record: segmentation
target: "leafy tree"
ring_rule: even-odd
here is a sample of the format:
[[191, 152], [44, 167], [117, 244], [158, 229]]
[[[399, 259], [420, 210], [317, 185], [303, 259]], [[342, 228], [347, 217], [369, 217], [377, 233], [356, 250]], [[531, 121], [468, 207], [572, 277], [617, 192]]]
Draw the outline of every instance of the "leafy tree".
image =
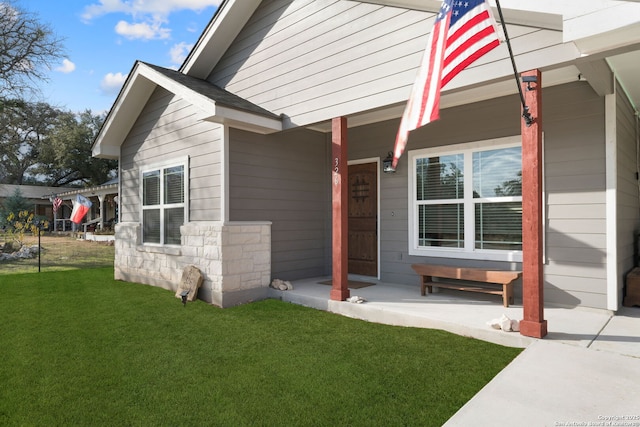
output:
[[16, 188], [13, 194], [5, 199], [0, 207], [0, 226], [4, 226], [8, 225], [8, 217], [13, 214], [14, 216], [18, 215], [20, 211], [28, 211], [32, 210], [32, 206], [27, 199], [23, 197], [22, 193], [19, 188]]
[[50, 131], [55, 119], [61, 112], [45, 103], [32, 103], [19, 100], [12, 100], [10, 106], [0, 111], [0, 161], [4, 167], [0, 171], [0, 183], [21, 184], [34, 183], [35, 166], [38, 164], [44, 137]]
[[57, 115], [40, 153], [40, 166], [36, 169], [40, 175], [44, 176], [44, 182], [48, 185], [54, 186], [85, 185], [99, 185], [114, 177], [118, 161], [93, 158], [91, 154], [93, 142], [99, 131], [105, 116], [91, 114], [90, 109], [78, 114], [67, 112]]
[[35, 213], [24, 210], [14, 214], [13, 212], [8, 215], [7, 220], [10, 227], [9, 230], [9, 237], [13, 240], [14, 244], [12, 244], [13, 249], [18, 249], [18, 250], [24, 246], [24, 239], [25, 233], [30, 233], [37, 236], [39, 229], [39, 225], [40, 225], [44, 228], [48, 228], [48, 221], [45, 221], [39, 224], [34, 214]]
[[77, 114], [55, 108], [45, 103], [35, 103], [23, 101], [12, 101], [11, 106], [0, 112], [0, 161], [4, 167], [0, 169], [0, 183], [13, 184], [43, 184], [53, 186], [69, 186], [100, 185], [114, 176], [118, 161], [92, 158], [91, 153], [92, 145], [105, 117], [98, 115], [93, 115], [90, 110]]
[[517, 172], [517, 178], [510, 180], [505, 181], [494, 189], [496, 196], [522, 196], [522, 171]]
[[27, 93], [37, 93], [37, 82], [47, 81], [47, 73], [53, 64], [63, 56], [63, 47], [61, 39], [57, 37], [49, 26], [39, 21], [37, 16], [19, 7], [14, 0], [1, 0], [0, 5], [0, 95], [0, 110], [2, 110], [7, 97], [21, 97]]

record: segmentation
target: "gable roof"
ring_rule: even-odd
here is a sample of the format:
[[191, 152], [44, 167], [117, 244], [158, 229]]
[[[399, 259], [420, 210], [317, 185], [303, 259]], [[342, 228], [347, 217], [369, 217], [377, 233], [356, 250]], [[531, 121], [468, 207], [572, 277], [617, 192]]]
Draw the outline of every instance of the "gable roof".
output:
[[[206, 81], [210, 74], [261, 3], [261, 0], [224, 0], [178, 72], [136, 61], [94, 144], [93, 155], [99, 157], [118, 158], [120, 146], [155, 88], [160, 86], [189, 100], [193, 105], [202, 109], [202, 119], [263, 133], [275, 132], [283, 129], [283, 121], [273, 114]], [[611, 93], [613, 85], [611, 75], [613, 69], [636, 109], [640, 103], [640, 84], [635, 65], [640, 54], [640, 21], [637, 17], [640, 7], [637, 1], [592, 0], [580, 2], [580, 6], [549, 0], [530, 2], [518, 0], [501, 0], [506, 22], [524, 26], [562, 31], [563, 44], [571, 53], [571, 58], [558, 58], [559, 73], [579, 74], [587, 80], [598, 94]], [[427, 11], [436, 13], [441, 4], [441, 0], [369, 0], [362, 2]], [[454, 103], [458, 96], [468, 103], [470, 98], [463, 90], [451, 95]], [[470, 87], [466, 89], [495, 94], [491, 87]], [[398, 117], [402, 110], [397, 107], [393, 117]], [[576, 66], [564, 67], [570, 61]], [[501, 82], [506, 86], [512, 82]]]
[[181, 73], [181, 72], [137, 61], [109, 113], [93, 145], [93, 156], [97, 157], [117, 159], [119, 155], [119, 149], [150, 96], [157, 87], [161, 87], [187, 100], [202, 111], [200, 119], [228, 125], [260, 133], [268, 133], [282, 130], [282, 122], [280, 117], [207, 81]]
[[264, 109], [205, 80], [180, 73], [180, 72], [151, 64], [142, 63], [168, 78], [185, 87], [185, 89], [190, 90], [207, 98], [219, 105], [263, 116], [277, 120], [280, 120], [279, 116]]

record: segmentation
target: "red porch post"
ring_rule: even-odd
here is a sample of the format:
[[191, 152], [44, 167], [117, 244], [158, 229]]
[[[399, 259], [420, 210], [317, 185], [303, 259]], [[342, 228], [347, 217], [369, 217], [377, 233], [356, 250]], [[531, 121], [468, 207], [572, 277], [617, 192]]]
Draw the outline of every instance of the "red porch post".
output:
[[542, 338], [547, 335], [547, 322], [544, 318], [544, 299], [543, 295], [544, 281], [542, 263], [542, 133], [542, 95], [541, 74], [537, 69], [522, 73], [522, 77], [529, 76], [536, 77], [536, 83], [521, 83], [523, 92], [525, 96], [525, 103], [528, 107], [534, 122], [528, 127], [523, 119], [521, 128], [522, 138], [522, 210], [523, 268], [523, 319], [520, 323], [520, 331], [522, 335], [538, 338]]
[[347, 120], [345, 116], [332, 119], [332, 158], [331, 162], [332, 172], [332, 257], [332, 288], [330, 294], [330, 300], [342, 301], [350, 296], [348, 284], [348, 187]]

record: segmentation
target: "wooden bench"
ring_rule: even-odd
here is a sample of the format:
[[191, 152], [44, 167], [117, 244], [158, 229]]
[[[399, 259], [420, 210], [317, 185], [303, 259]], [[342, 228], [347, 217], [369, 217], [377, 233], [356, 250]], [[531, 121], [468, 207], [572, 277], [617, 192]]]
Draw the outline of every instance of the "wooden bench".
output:
[[[513, 288], [513, 282], [522, 276], [522, 272], [518, 271], [489, 270], [485, 269], [422, 264], [413, 264], [412, 267], [420, 277], [421, 295], [425, 297], [425, 288], [431, 294], [433, 287], [484, 293], [498, 295], [502, 295], [504, 308], [514, 303]], [[458, 281], [433, 281], [433, 277], [445, 279], [454, 279]], [[465, 283], [461, 281], [475, 282], [473, 283]]]

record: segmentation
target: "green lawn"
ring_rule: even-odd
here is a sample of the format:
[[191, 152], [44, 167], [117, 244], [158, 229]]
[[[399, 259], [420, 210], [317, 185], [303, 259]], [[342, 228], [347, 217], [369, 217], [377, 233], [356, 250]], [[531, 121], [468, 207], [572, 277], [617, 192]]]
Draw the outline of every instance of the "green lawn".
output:
[[[43, 234], [40, 240], [41, 247], [40, 262], [41, 271], [45, 272], [67, 270], [107, 267], [113, 267], [115, 253], [114, 246], [99, 242], [80, 240], [70, 235], [57, 235]], [[33, 273], [38, 271], [38, 259], [36, 257], [31, 259], [24, 259], [8, 261], [0, 261], [0, 275], [9, 274]], [[24, 235], [24, 244], [29, 246], [38, 244], [38, 237], [30, 235]], [[0, 246], [11, 240], [10, 236], [0, 233]], [[2, 280], [0, 276], [0, 284]]]
[[66, 426], [117, 425], [224, 426], [274, 425], [317, 426], [440, 426], [521, 351], [439, 331], [374, 324], [274, 300], [269, 300], [222, 310], [199, 301], [184, 306], [170, 291], [148, 286], [114, 281], [112, 268], [0, 276], [0, 425]]

